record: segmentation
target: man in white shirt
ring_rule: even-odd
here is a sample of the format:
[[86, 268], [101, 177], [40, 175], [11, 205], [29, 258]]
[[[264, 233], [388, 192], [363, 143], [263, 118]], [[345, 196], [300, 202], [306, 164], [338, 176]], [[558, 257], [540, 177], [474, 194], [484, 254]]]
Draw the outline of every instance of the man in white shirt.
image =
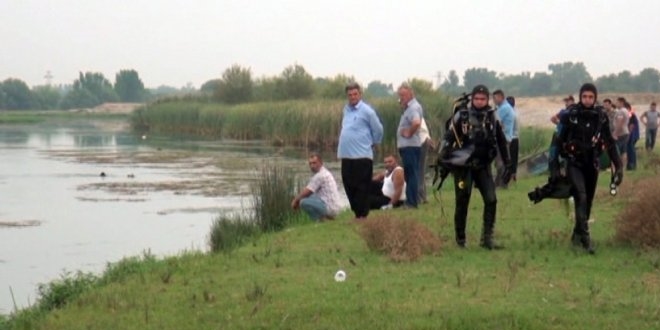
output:
[[380, 172], [373, 176], [372, 184], [370, 189], [369, 202], [371, 209], [386, 209], [398, 207], [402, 205], [406, 199], [406, 185], [404, 177], [404, 171], [402, 167], [398, 165], [396, 156], [389, 155], [384, 158], [385, 170]]
[[313, 220], [318, 221], [328, 219], [333, 220], [340, 210], [339, 195], [336, 182], [333, 176], [323, 165], [321, 157], [317, 154], [312, 154], [309, 158], [309, 165], [310, 169], [314, 174], [303, 191], [294, 198], [291, 203], [291, 207], [296, 210], [300, 208], [308, 214]]

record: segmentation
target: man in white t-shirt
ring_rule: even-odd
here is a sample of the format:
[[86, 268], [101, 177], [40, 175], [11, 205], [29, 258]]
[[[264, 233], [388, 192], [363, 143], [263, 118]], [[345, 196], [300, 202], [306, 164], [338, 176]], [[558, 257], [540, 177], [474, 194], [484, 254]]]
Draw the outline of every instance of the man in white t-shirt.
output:
[[312, 154], [309, 158], [309, 165], [310, 169], [314, 174], [303, 191], [294, 198], [291, 203], [291, 207], [296, 210], [300, 208], [308, 214], [313, 220], [318, 221], [329, 219], [333, 220], [340, 210], [339, 195], [336, 182], [332, 174], [323, 166], [323, 162], [321, 158], [318, 154]]
[[404, 177], [404, 171], [402, 167], [398, 165], [396, 155], [389, 155], [384, 158], [385, 170], [380, 172], [373, 176], [372, 184], [370, 189], [369, 200], [370, 209], [386, 209], [398, 207], [402, 205], [406, 199], [406, 185]]

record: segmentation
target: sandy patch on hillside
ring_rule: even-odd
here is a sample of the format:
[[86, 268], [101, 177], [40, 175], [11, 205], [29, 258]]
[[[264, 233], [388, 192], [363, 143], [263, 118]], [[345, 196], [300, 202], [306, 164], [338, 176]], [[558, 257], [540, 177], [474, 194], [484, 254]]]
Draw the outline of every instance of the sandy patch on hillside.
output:
[[[558, 95], [556, 96], [532, 97], [516, 97], [516, 107], [520, 116], [521, 125], [527, 126], [554, 127], [550, 120], [551, 117], [564, 107], [563, 99], [568, 95]], [[614, 100], [621, 96], [625, 97], [631, 104], [638, 115], [640, 115], [649, 108], [649, 104], [653, 101], [660, 102], [660, 93], [613, 94], [611, 93], [606, 93], [598, 95], [598, 99], [601, 101], [607, 98]], [[577, 92], [573, 95], [577, 102]]]

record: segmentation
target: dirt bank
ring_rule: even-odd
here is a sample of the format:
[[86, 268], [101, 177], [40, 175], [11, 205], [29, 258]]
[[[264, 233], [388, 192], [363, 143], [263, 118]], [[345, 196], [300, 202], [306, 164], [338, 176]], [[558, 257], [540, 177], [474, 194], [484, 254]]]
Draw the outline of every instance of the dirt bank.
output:
[[[519, 110], [519, 113], [522, 125], [529, 126], [552, 127], [554, 125], [549, 121], [550, 117], [557, 113], [564, 106], [563, 99], [568, 95], [558, 95], [554, 96], [532, 97], [516, 97], [516, 106]], [[598, 99], [602, 101], [606, 98], [615, 99], [622, 96], [626, 98], [631, 104], [639, 116], [648, 109], [649, 105], [652, 101], [660, 102], [660, 93], [626, 93], [620, 94], [606, 93], [604, 94], [599, 94]], [[573, 95], [577, 102], [577, 92]]]

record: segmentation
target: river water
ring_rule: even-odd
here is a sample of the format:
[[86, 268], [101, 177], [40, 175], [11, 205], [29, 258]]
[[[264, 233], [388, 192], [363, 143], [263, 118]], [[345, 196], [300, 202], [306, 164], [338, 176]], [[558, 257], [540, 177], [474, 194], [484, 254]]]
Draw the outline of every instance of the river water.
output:
[[[50, 282], [67, 272], [84, 271], [99, 273], [110, 263], [126, 257], [149, 253], [157, 256], [174, 255], [187, 250], [208, 251], [207, 237], [213, 220], [222, 213], [239, 211], [251, 203], [249, 183], [255, 179], [258, 169], [266, 163], [292, 167], [303, 178], [309, 174], [303, 149], [277, 149], [258, 143], [226, 142], [140, 136], [131, 133], [126, 122], [119, 120], [60, 120], [30, 125], [0, 125], [0, 314], [8, 314], [16, 308], [27, 307], [37, 299], [37, 284]], [[337, 162], [326, 162], [326, 166], [338, 177]]]

